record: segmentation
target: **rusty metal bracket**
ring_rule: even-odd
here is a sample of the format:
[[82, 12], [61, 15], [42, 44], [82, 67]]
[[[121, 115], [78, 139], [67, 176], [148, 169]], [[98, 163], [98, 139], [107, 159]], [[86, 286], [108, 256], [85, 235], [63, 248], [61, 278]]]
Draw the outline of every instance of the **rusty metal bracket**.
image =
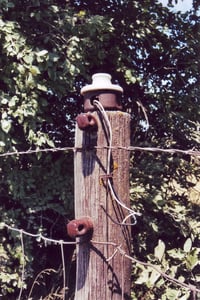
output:
[[75, 219], [71, 221], [67, 224], [67, 232], [70, 237], [73, 238], [86, 236], [90, 236], [91, 238], [93, 231], [93, 223], [91, 218], [89, 217], [83, 217], [79, 219]]
[[99, 176], [99, 181], [100, 185], [102, 185], [106, 187], [108, 183], [109, 178], [110, 179], [113, 179], [113, 174], [112, 173], [110, 174], [104, 174]]

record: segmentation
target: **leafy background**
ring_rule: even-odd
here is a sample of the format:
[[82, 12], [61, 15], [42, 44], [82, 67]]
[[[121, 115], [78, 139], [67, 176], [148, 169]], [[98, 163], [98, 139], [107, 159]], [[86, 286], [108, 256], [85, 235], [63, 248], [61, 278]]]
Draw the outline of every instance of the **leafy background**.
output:
[[[27, 151], [31, 149], [39, 150], [44, 148], [73, 146], [75, 117], [82, 109], [82, 100], [80, 96], [80, 88], [91, 80], [91, 75], [96, 72], [107, 72], [111, 74], [114, 81], [124, 87], [123, 105], [125, 110], [131, 114], [131, 145], [183, 149], [199, 149], [199, 100], [200, 86], [199, 82], [200, 58], [199, 1], [195, 0], [191, 11], [185, 13], [173, 12], [156, 1], [147, 0], [141, 1], [97, 0], [93, 1], [13, 0], [0, 0], [0, 7], [0, 148], [1, 154], [12, 151]], [[135, 151], [132, 155], [130, 166], [131, 206], [140, 211], [142, 215], [133, 229], [133, 256], [142, 261], [154, 264], [170, 275], [186, 283], [200, 287], [199, 244], [200, 221], [199, 216], [200, 191], [199, 180], [199, 158], [180, 155], [153, 154]], [[68, 240], [65, 228], [66, 220], [73, 217], [73, 161], [72, 152], [44, 153], [38, 152], [34, 154], [15, 156], [0, 156], [0, 221], [12, 226], [36, 233], [42, 232], [53, 238]], [[26, 284], [23, 295], [26, 300], [33, 286], [32, 299], [51, 297], [56, 300], [55, 292], [60, 290], [62, 280], [58, 273], [61, 262], [60, 249], [53, 244], [38, 248], [38, 242], [31, 239], [25, 239], [26, 258]], [[21, 265], [23, 259], [19, 237], [14, 233], [2, 228], [0, 232], [1, 236], [0, 255], [0, 278], [2, 299], [16, 299], [19, 292]], [[132, 299], [193, 299], [192, 293], [166, 281], [154, 270], [134, 263], [132, 274]], [[74, 261], [68, 282], [70, 288], [67, 297], [73, 299], [74, 271]], [[65, 250], [66, 256], [70, 263], [74, 247]], [[38, 287], [35, 282], [37, 274], [41, 274]], [[169, 1], [172, 6], [175, 2]]]

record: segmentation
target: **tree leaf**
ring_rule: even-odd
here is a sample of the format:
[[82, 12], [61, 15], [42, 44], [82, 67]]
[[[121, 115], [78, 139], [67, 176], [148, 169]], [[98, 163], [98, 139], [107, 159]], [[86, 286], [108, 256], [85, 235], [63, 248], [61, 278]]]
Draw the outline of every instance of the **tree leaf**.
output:
[[154, 252], [155, 257], [158, 258], [159, 261], [162, 261], [163, 255], [164, 257], [165, 249], [165, 243], [161, 240], [159, 240], [158, 243], [159, 244], [155, 247]]
[[185, 253], [186, 252], [190, 252], [190, 251], [192, 247], [192, 242], [191, 238], [188, 238], [185, 242], [183, 248]]
[[37, 66], [33, 66], [33, 65], [30, 67], [30, 71], [33, 76], [35, 76], [41, 73], [40, 72], [40, 71], [38, 67]]
[[193, 270], [196, 265], [199, 264], [199, 258], [198, 256], [200, 251], [198, 250], [200, 249], [195, 248], [187, 255], [186, 260], [186, 265], [189, 270]]
[[4, 132], [7, 133], [10, 131], [11, 127], [11, 121], [9, 120], [4, 119], [2, 120], [1, 121], [1, 127]]

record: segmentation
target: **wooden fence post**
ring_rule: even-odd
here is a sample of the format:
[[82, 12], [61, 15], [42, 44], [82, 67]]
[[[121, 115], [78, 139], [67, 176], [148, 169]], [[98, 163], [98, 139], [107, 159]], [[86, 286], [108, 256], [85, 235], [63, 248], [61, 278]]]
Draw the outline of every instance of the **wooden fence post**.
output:
[[[86, 127], [85, 130], [80, 130], [78, 126], [76, 127], [75, 142], [76, 151], [74, 160], [75, 168], [75, 218], [90, 217], [93, 223], [93, 234], [91, 240], [84, 236], [77, 239], [80, 243], [77, 246], [77, 266], [75, 300], [113, 300], [130, 299], [131, 271], [131, 261], [126, 258], [123, 253], [130, 254], [131, 242], [130, 227], [121, 223], [130, 212], [117, 201], [112, 193], [115, 193], [124, 206], [129, 207], [129, 152], [126, 148], [130, 145], [130, 115], [112, 107], [106, 111], [112, 130], [112, 139], [111, 160], [109, 161], [109, 138], [106, 132], [106, 126], [101, 113], [97, 110], [85, 113], [85, 117], [90, 119], [96, 120], [97, 128]], [[115, 88], [102, 93], [102, 87], [100, 92], [100, 96], [96, 97], [106, 108], [106, 99], [109, 95], [116, 94], [115, 85], [111, 85]], [[108, 180], [115, 191], [112, 192], [110, 189]], [[118, 105], [118, 100], [114, 99], [115, 104]], [[108, 162], [109, 164], [110, 174], [108, 174]], [[114, 105], [111, 100], [110, 105]], [[87, 101], [84, 102], [88, 105]]]

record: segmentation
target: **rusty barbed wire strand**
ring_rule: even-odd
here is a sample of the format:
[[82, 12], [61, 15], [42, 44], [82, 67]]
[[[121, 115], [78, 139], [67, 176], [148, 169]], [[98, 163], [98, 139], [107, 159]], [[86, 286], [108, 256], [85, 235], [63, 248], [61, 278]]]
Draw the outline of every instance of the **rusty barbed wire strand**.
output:
[[71, 151], [75, 152], [79, 151], [100, 150], [104, 149], [108, 150], [109, 148], [112, 150], [124, 150], [128, 151], [153, 152], [157, 153], [176, 154], [180, 154], [198, 157], [200, 157], [200, 152], [199, 150], [191, 149], [185, 150], [173, 148], [169, 148], [149, 147], [131, 146], [127, 147], [121, 146], [95, 146], [91, 147], [58, 147], [52, 148], [34, 149], [30, 149], [26, 151], [15, 151], [0, 153], [0, 157], [13, 156], [27, 155], [31, 154], [46, 153], [65, 152]]

